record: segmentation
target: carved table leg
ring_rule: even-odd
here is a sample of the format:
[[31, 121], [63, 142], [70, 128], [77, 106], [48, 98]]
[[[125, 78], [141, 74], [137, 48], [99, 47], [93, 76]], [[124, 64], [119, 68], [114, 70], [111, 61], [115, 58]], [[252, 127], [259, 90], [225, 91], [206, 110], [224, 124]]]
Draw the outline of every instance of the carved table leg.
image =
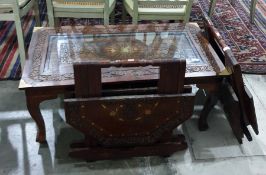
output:
[[26, 90], [26, 97], [27, 107], [30, 114], [32, 118], [35, 122], [37, 126], [38, 130], [37, 132], [36, 141], [40, 143], [45, 143], [46, 141], [46, 137], [45, 124], [39, 107], [40, 103], [46, 100], [54, 99], [58, 97], [57, 96], [56, 94], [51, 95], [44, 93], [40, 93], [43, 91], [40, 91], [36, 93], [36, 91]]
[[207, 100], [206, 100], [202, 111], [200, 115], [200, 117], [198, 123], [198, 127], [200, 131], [204, 131], [208, 129], [208, 127], [207, 118], [209, 114], [213, 107], [217, 104], [218, 98], [213, 94], [208, 94]]

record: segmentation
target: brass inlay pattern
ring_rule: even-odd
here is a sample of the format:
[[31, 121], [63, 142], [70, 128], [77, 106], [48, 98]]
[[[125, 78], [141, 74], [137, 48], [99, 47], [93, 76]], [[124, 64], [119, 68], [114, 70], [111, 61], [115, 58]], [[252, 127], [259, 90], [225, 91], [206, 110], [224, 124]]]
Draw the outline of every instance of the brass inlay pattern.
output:
[[147, 46], [142, 42], [137, 40], [126, 40], [128, 41], [120, 42], [112, 42], [112, 41], [108, 43], [106, 48], [105, 46], [102, 51], [103, 51], [104, 55], [108, 55], [108, 59], [113, 60], [124, 60], [129, 58], [132, 59], [138, 59], [145, 56], [142, 54], [146, 52], [144, 51], [147, 50]]
[[145, 115], [151, 115], [152, 113], [150, 109], [146, 109], [144, 112]]
[[[76, 113], [81, 109], [81, 105], [77, 104], [71, 108], [67, 109], [71, 109], [68, 114], [67, 122], [76, 128], [86, 132], [90, 136], [92, 136], [97, 139], [98, 142], [103, 145], [110, 146], [128, 145], [129, 146], [136, 143], [141, 144], [152, 144], [166, 132], [169, 132], [174, 127], [183, 122], [187, 119], [192, 115], [191, 110], [193, 106], [192, 98], [180, 97], [181, 105], [174, 110], [182, 111], [177, 119], [176, 114], [171, 112], [172, 115], [167, 115], [163, 118], [170, 119], [166, 121], [162, 121], [163, 123], [162, 125], [158, 124], [154, 124], [151, 130], [139, 131], [137, 130], [131, 133], [125, 133], [122, 131], [118, 133], [107, 130], [103, 124], [98, 121], [93, 121], [93, 119], [88, 116], [84, 119], [80, 116], [86, 116], [84, 115]], [[148, 105], [151, 106], [158, 106], [159, 109], [161, 105], [155, 105], [156, 101]], [[142, 104], [144, 109], [145, 104], [148, 102], [144, 100], [139, 104]], [[171, 105], [176, 106], [176, 101], [172, 101]], [[100, 103], [97, 108], [102, 110], [103, 109]], [[110, 108], [112, 107], [105, 103], [106, 109]], [[120, 103], [116, 105], [112, 104], [112, 105], [121, 107]], [[127, 109], [127, 105], [123, 105], [125, 109]], [[180, 108], [181, 106], [185, 106], [185, 108]], [[135, 107], [138, 109], [137, 103]], [[82, 111], [79, 112], [82, 113]], [[86, 103], [85, 106], [86, 108]], [[126, 121], [129, 122], [131, 121]], [[108, 128], [111, 129], [113, 128]]]
[[119, 121], [126, 121], [122, 118], [118, 118]]
[[118, 114], [114, 111], [111, 111], [110, 114], [110, 116], [114, 117], [115, 116]]

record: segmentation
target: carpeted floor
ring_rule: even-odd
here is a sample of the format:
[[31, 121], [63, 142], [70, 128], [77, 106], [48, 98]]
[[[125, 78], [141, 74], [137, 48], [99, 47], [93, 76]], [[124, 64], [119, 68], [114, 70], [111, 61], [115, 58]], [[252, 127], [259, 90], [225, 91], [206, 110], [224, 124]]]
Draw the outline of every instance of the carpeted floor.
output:
[[[249, 14], [250, 0], [236, 0], [236, 3], [232, 6], [228, 0], [218, 0], [216, 7], [215, 12], [212, 18], [211, 18], [215, 26], [221, 34], [227, 45], [229, 45], [233, 52], [237, 60], [240, 64], [243, 72], [248, 73], [257, 73], [266, 74], [266, 0], [258, 0], [256, 11], [256, 20], [255, 24], [251, 24], [250, 21]], [[200, 5], [204, 11], [207, 11], [209, 7], [208, 0], [199, 0]]]
[[[266, 74], [266, 0], [258, 0], [256, 11], [256, 21], [254, 25], [249, 22], [249, 12], [250, 0], [236, 0], [236, 4], [231, 5], [228, 0], [218, 0], [212, 20], [227, 43], [232, 49], [234, 54], [241, 66], [243, 72], [250, 73], [259, 73]], [[0, 80], [9, 79], [19, 79], [21, 75], [20, 61], [17, 46], [18, 48], [15, 29], [13, 22], [0, 22]], [[194, 0], [194, 2], [190, 21], [201, 22], [202, 11], [208, 11], [209, 5], [209, 0]], [[102, 20], [88, 19], [61, 19], [60, 25], [91, 25], [102, 24]], [[26, 41], [26, 45], [29, 44], [34, 23], [31, 11], [24, 19], [23, 27], [25, 32]], [[45, 26], [47, 22], [45, 18], [46, 11], [45, 6], [45, 0], [40, 0], [41, 19], [43, 22], [43, 26]], [[116, 18], [115, 23], [117, 24], [121, 23], [121, 1], [118, 1], [116, 8]], [[130, 18], [126, 23], [131, 23]], [[147, 21], [143, 21], [143, 23], [147, 23]], [[166, 20], [161, 22], [167, 22]]]

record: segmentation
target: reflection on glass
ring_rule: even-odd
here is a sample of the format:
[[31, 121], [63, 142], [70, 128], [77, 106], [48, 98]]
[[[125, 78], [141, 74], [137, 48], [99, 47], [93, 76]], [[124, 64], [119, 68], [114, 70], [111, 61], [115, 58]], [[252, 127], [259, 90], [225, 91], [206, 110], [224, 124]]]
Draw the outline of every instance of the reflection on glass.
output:
[[202, 57], [199, 53], [196, 46], [187, 32], [163, 32], [157, 33], [153, 32], [143, 33], [126, 33], [108, 34], [86, 35], [77, 34], [71, 35], [52, 35], [49, 39], [49, 53], [48, 57], [53, 56], [57, 56], [61, 63], [71, 64], [73, 61], [86, 60], [100, 61], [104, 60], [111, 61], [128, 60], [132, 59], [136, 60], [165, 59], [186, 59], [188, 64], [202, 64], [204, 59]]

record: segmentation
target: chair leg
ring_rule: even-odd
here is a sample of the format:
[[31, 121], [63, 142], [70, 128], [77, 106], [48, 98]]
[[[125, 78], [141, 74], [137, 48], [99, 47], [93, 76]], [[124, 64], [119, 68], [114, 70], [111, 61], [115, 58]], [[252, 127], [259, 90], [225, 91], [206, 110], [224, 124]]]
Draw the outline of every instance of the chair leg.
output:
[[109, 25], [109, 18], [104, 18], [104, 25]]
[[54, 27], [55, 26], [54, 17], [52, 17], [48, 15], [48, 21], [49, 27]]
[[104, 14], [104, 25], [109, 25], [109, 15], [107, 11], [105, 11]]
[[34, 4], [34, 8], [35, 18], [36, 26], [41, 26], [40, 17], [38, 5], [38, 2], [35, 2]]
[[124, 4], [122, 4], [122, 23], [125, 24], [126, 18], [126, 10]]
[[134, 24], [138, 24], [138, 18], [134, 17], [132, 17], [132, 23]]
[[188, 23], [189, 22], [189, 18], [185, 18], [183, 22], [184, 22], [184, 24]]
[[210, 3], [209, 12], [209, 16], [212, 16], [216, 3], [217, 0], [211, 0]]
[[110, 16], [111, 18], [111, 24], [115, 25], [115, 10], [113, 10]]
[[53, 6], [51, 0], [46, 0], [47, 12], [48, 17], [48, 21], [49, 27], [54, 27], [55, 26], [54, 17]]
[[54, 26], [52, 27], [56, 27], [60, 26], [60, 21], [59, 17], [52, 18], [54, 19]]
[[185, 24], [189, 22], [190, 17], [193, 3], [193, 1], [189, 1], [187, 5], [186, 12], [186, 14], [184, 18], [184, 22]]
[[255, 12], [257, 1], [258, 0], [251, 0], [250, 14], [250, 17], [251, 23], [254, 23], [255, 16]]
[[20, 56], [21, 68], [23, 69], [26, 57], [25, 48], [24, 38], [22, 28], [21, 20], [19, 16], [18, 17], [14, 17], [16, 18], [15, 21], [16, 30], [18, 43], [19, 52]]

